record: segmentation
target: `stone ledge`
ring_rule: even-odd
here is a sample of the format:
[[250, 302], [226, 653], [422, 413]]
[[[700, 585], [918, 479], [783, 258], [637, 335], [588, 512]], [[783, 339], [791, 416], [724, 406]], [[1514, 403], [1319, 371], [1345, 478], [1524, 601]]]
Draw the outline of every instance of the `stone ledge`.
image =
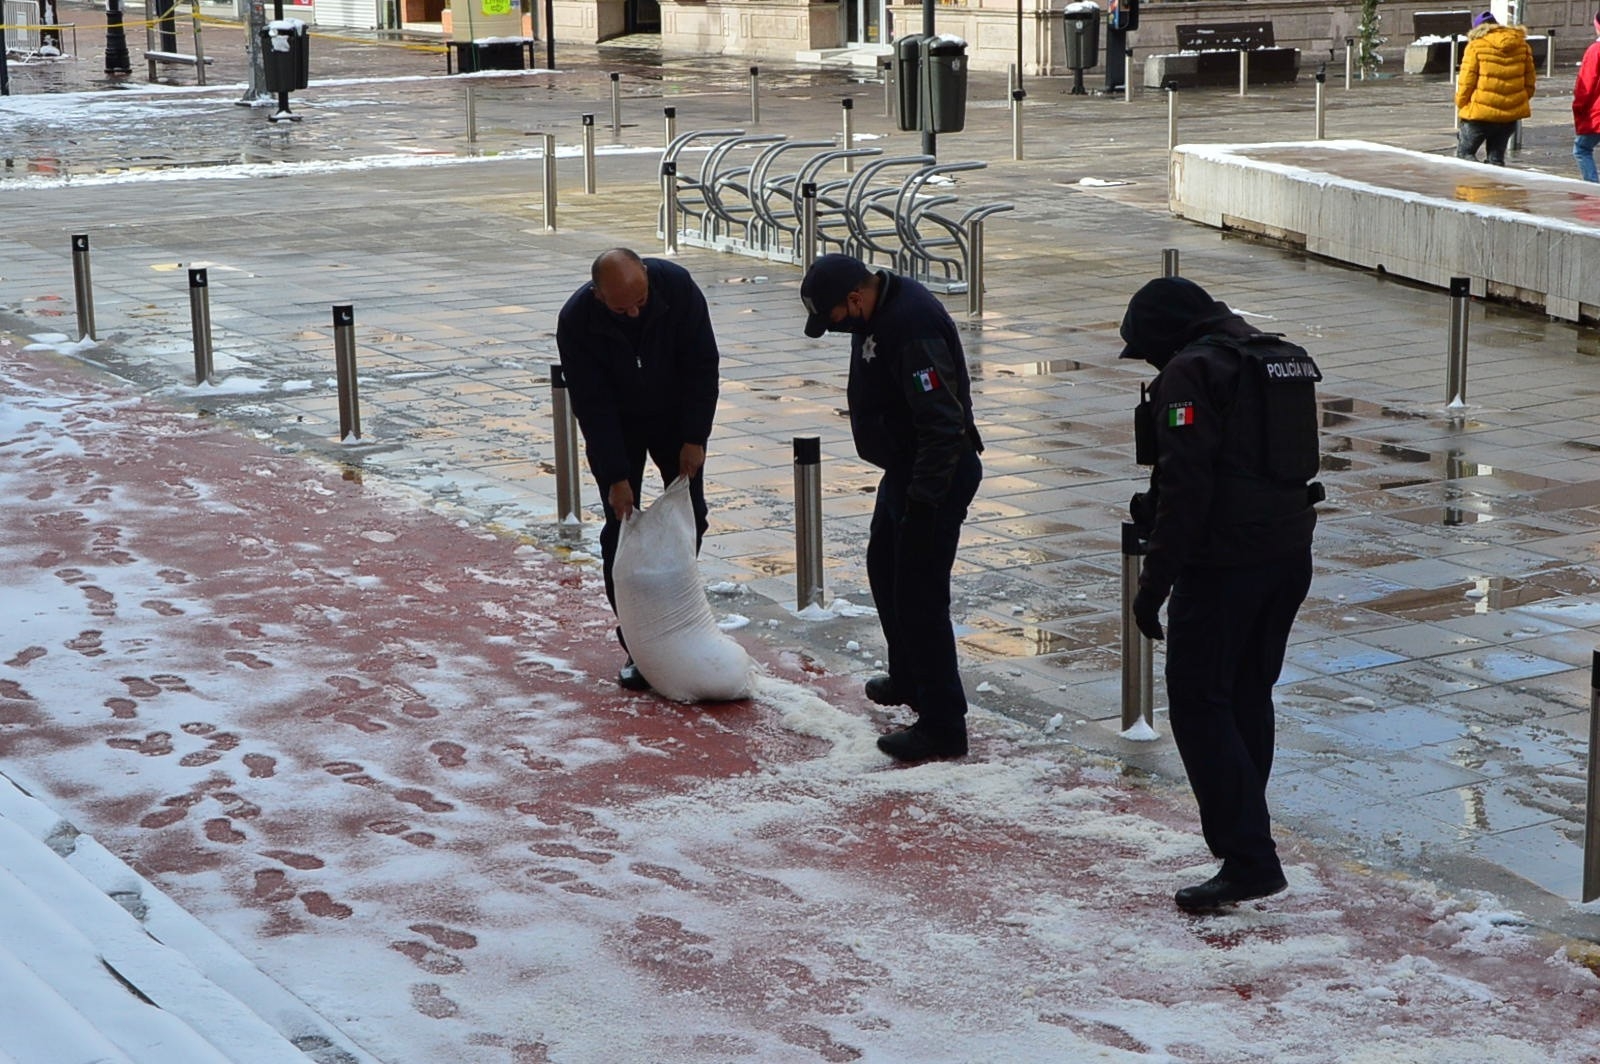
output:
[[1179, 145], [1171, 158], [1170, 207], [1175, 214], [1213, 226], [1258, 232], [1290, 241], [1317, 255], [1443, 287], [1455, 276], [1470, 277], [1472, 294], [1540, 305], [1549, 315], [1571, 321], [1600, 320], [1600, 188], [1575, 179], [1487, 165], [1358, 141], [1323, 141], [1245, 145]]

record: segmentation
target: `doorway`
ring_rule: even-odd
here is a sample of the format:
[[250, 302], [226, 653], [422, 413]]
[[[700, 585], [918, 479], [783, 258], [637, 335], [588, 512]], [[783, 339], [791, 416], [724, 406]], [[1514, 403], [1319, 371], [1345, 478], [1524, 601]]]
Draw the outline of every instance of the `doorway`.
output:
[[882, 44], [885, 40], [884, 28], [886, 0], [841, 0], [845, 10], [845, 43], [850, 45], [863, 44]]
[[629, 34], [642, 33], [659, 33], [661, 28], [660, 6], [658, 0], [627, 0], [624, 6], [625, 14], [625, 32]]

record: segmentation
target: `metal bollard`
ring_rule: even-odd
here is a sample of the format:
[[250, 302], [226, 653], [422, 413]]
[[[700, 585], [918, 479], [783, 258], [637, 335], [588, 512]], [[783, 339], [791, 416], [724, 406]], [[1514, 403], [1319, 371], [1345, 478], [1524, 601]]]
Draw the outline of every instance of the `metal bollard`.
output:
[[1553, 78], [1555, 66], [1555, 44], [1556, 30], [1552, 28], [1547, 30], [1547, 51], [1545, 69], [1545, 78]]
[[1239, 90], [1237, 94], [1241, 97], [1246, 97], [1248, 90], [1249, 62], [1249, 54], [1247, 49], [1241, 48], [1238, 53], [1239, 57]]
[[467, 138], [470, 143], [476, 143], [477, 137], [476, 90], [476, 86], [469, 82], [466, 87], [465, 99], [466, 105], [466, 120]]
[[667, 106], [663, 108], [664, 121], [665, 143], [669, 147], [676, 138], [676, 107]]
[[206, 268], [192, 268], [188, 270], [195, 371], [195, 381], [197, 385], [209, 382], [214, 376], [211, 326], [209, 308], [209, 292]]
[[1014, 161], [1022, 161], [1024, 157], [1024, 141], [1023, 102], [1027, 96], [1025, 90], [1017, 89], [1011, 92], [1012, 108], [1012, 127], [1013, 157]]
[[1600, 651], [1594, 651], [1591, 660], [1591, 689], [1588, 766], [1587, 771], [1586, 815], [1583, 871], [1582, 900], [1587, 903], [1600, 896]]
[[78, 234], [71, 237], [76, 309], [80, 340], [86, 337], [96, 340], [91, 270], [89, 250], [89, 239], [87, 234]]
[[621, 106], [620, 73], [612, 71], [609, 75], [611, 84], [611, 123], [614, 136], [620, 136], [621, 124]]
[[664, 254], [675, 254], [679, 251], [678, 244], [677, 197], [676, 188], [677, 166], [676, 162], [668, 161], [662, 164], [661, 176], [662, 184]]
[[750, 66], [749, 71], [749, 83], [751, 118], [751, 124], [760, 124], [759, 77], [759, 66]]
[[1134, 49], [1130, 46], [1126, 46], [1124, 52], [1125, 63], [1124, 67], [1123, 98], [1123, 103], [1131, 103], [1133, 92], [1132, 79]]
[[984, 313], [984, 286], [983, 267], [984, 245], [984, 223], [982, 218], [975, 218], [968, 225], [966, 272], [968, 284], [968, 318], [981, 318]]
[[1133, 614], [1133, 602], [1139, 588], [1139, 577], [1146, 546], [1132, 523], [1124, 522], [1121, 527], [1122, 571], [1122, 621], [1121, 728], [1126, 731], [1142, 719], [1147, 726], [1153, 726], [1153, 648], [1151, 642], [1138, 630]]
[[817, 185], [813, 182], [804, 182], [802, 186], [802, 201], [800, 267], [807, 270], [817, 257], [818, 230], [817, 219]]
[[550, 367], [555, 459], [557, 509], [558, 520], [565, 530], [582, 523], [580, 465], [579, 433], [575, 414], [570, 405], [562, 367], [558, 364]]
[[355, 353], [353, 305], [333, 305], [332, 310], [335, 344], [336, 369], [341, 441], [360, 440], [361, 434]]
[[1353, 67], [1354, 37], [1345, 37], [1345, 58], [1344, 87], [1347, 92], [1351, 89]]
[[1451, 304], [1447, 358], [1447, 376], [1446, 399], [1447, 406], [1454, 409], [1465, 407], [1468, 345], [1468, 311], [1470, 303], [1470, 277], [1451, 277], [1449, 285]]
[[1454, 98], [1456, 74], [1458, 63], [1458, 37], [1453, 34], [1450, 38], [1449, 65], [1449, 75], [1446, 82], [1449, 87], [1451, 105], [1454, 117], [1454, 128], [1459, 131], [1460, 123], [1459, 111], [1455, 107]]
[[812, 605], [822, 605], [824, 600], [824, 581], [822, 535], [820, 437], [797, 437], [792, 440], [794, 463], [797, 608], [804, 609]]
[[555, 142], [555, 134], [545, 133], [539, 135], [542, 141], [543, 209], [544, 228], [553, 233], [557, 227], [557, 176]]
[[894, 103], [893, 86], [893, 62], [891, 58], [886, 58], [881, 61], [880, 66], [883, 72], [884, 100], [884, 118], [893, 118]]
[[590, 112], [581, 115], [584, 163], [584, 193], [589, 194], [596, 194], [596, 175], [594, 115]]
[[1177, 143], [1178, 131], [1178, 86], [1176, 82], [1169, 82], [1165, 85], [1168, 95], [1168, 108], [1167, 141], [1169, 152], [1174, 149]]
[[[853, 149], [853, 99], [849, 97], [841, 98], [842, 124], [842, 150], [849, 151]], [[846, 156], [845, 161], [846, 172], [854, 172], [854, 157]]]
[[1179, 259], [1179, 248], [1163, 248], [1162, 253], [1162, 276], [1168, 278], [1180, 276]]
[[1326, 128], [1325, 113], [1325, 89], [1326, 73], [1325, 64], [1318, 69], [1315, 78], [1315, 110], [1314, 139], [1318, 140], [1325, 139]]

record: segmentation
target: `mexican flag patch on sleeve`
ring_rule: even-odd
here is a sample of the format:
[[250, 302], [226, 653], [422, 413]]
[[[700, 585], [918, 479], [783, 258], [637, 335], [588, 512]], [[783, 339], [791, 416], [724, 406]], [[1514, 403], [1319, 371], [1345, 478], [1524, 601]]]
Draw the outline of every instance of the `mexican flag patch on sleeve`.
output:
[[1168, 427], [1181, 427], [1195, 424], [1195, 411], [1191, 402], [1169, 404], [1166, 414], [1166, 423]]
[[914, 372], [914, 379], [918, 388], [925, 393], [937, 390], [941, 387], [941, 382], [934, 368], [930, 367]]

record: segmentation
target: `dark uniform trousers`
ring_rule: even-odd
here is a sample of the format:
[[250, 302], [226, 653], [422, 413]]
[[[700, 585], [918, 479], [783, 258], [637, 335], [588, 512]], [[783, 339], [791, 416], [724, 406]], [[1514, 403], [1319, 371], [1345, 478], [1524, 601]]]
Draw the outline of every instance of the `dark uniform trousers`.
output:
[[[625, 427], [623, 444], [629, 467], [629, 480], [636, 501], [640, 501], [646, 456], [655, 464], [664, 484], [669, 483], [678, 476], [680, 453], [683, 443], [677, 428], [653, 431]], [[606, 595], [615, 614], [615, 600], [613, 570], [621, 523], [609, 504], [609, 484], [599, 484], [605, 522], [600, 535], [603, 573]], [[696, 547], [697, 553], [708, 525], [707, 506], [704, 495], [703, 468], [690, 481], [690, 493], [696, 526]]]
[[969, 450], [959, 461], [943, 502], [934, 510], [926, 528], [901, 529], [910, 481], [910, 470], [885, 472], [879, 483], [866, 556], [869, 583], [887, 644], [889, 676], [925, 725], [937, 729], [963, 729], [967, 704], [958, 668], [953, 626], [950, 615], [950, 579], [963, 522], [983, 477], [979, 455]]
[[1222, 874], [1246, 878], [1275, 873], [1280, 867], [1271, 835], [1265, 792], [1274, 754], [1274, 712], [1272, 690], [1280, 674], [1290, 629], [1312, 581], [1310, 548], [1302, 555], [1249, 567], [1185, 567], [1174, 585], [1168, 606], [1166, 674], [1171, 729], [1198, 803], [1204, 838], [1213, 854], [1223, 861]]

